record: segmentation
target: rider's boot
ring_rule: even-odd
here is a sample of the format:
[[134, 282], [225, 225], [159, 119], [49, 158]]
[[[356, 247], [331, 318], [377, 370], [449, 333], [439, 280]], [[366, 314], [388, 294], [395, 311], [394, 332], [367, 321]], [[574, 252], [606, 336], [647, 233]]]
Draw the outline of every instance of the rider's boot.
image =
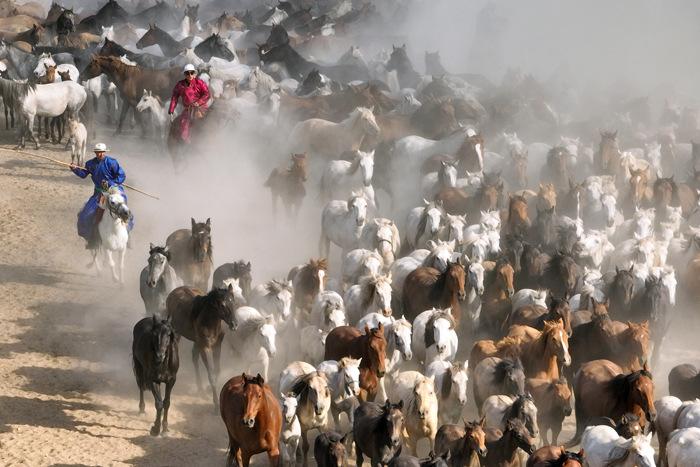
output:
[[104, 209], [98, 208], [95, 213], [94, 217], [94, 221], [90, 237], [86, 246], [86, 249], [92, 250], [98, 248], [100, 244], [100, 237], [98, 227], [104, 213]]

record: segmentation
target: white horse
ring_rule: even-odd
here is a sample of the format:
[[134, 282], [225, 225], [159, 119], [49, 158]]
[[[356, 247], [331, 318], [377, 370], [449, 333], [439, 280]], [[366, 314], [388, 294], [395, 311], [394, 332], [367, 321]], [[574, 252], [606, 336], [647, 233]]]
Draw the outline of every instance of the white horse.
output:
[[[129, 235], [127, 229], [131, 214], [123, 195], [117, 187], [112, 187], [102, 201], [101, 208], [106, 211], [98, 225], [98, 229], [101, 241], [98, 249], [93, 250], [93, 260], [91, 264], [95, 266], [99, 274], [101, 268], [100, 253], [104, 253], [112, 272], [113, 279], [118, 282], [123, 283], [124, 279], [124, 262]], [[116, 264], [113, 256], [114, 252], [118, 256]]]
[[482, 405], [481, 412], [485, 419], [485, 427], [504, 430], [507, 419], [506, 415], [516, 403], [521, 407], [519, 411], [523, 418], [521, 419], [533, 438], [539, 437], [539, 430], [537, 422], [537, 408], [531, 396], [529, 395], [512, 396], [504, 395], [493, 395], [486, 398]]
[[612, 427], [605, 425], [587, 427], [582, 437], [581, 446], [585, 453], [585, 467], [605, 467], [613, 464], [622, 467], [655, 467], [654, 450], [650, 443], [653, 433], [645, 435], [637, 435], [629, 439], [622, 438]]
[[358, 248], [347, 253], [343, 261], [341, 269], [342, 282], [344, 286], [349, 285], [357, 284], [361, 277], [374, 274], [378, 276], [385, 268], [384, 261], [381, 255], [375, 250], [371, 250], [362, 248]]
[[352, 161], [340, 160], [334, 160], [327, 163], [321, 178], [321, 191], [322, 197], [326, 200], [338, 199], [346, 197], [355, 190], [361, 189], [362, 187], [371, 185], [374, 171], [374, 150], [369, 152], [364, 152], [357, 150]]
[[432, 199], [443, 189], [457, 187], [458, 172], [457, 171], [457, 162], [441, 161], [441, 165], [438, 171], [429, 173], [424, 176], [421, 182], [421, 187], [424, 198], [428, 199]]
[[252, 364], [261, 364], [263, 379], [268, 380], [270, 358], [276, 355], [276, 330], [274, 324], [274, 317], [264, 315], [254, 308], [248, 306], [244, 306], [234, 310], [235, 322], [239, 323], [237, 328], [227, 334], [227, 339], [233, 351], [246, 371], [251, 371]]
[[[685, 404], [678, 398], [674, 396], [665, 396], [660, 399], [653, 402], [657, 415], [654, 425], [658, 440], [659, 446], [659, 465], [663, 466], [667, 465], [666, 447], [671, 434], [677, 427], [676, 415], [681, 407]], [[679, 414], [681, 418], [684, 414]]]
[[635, 208], [635, 212], [632, 218], [625, 221], [616, 231], [612, 239], [614, 243], [617, 244], [632, 237], [644, 238], [653, 235], [653, 230], [655, 222], [655, 208], [651, 208], [645, 209]]
[[440, 231], [445, 213], [442, 207], [423, 199], [424, 206], [414, 207], [409, 213], [407, 217], [404, 243], [407, 248], [411, 250], [417, 248], [425, 248], [429, 240], [438, 240]]
[[343, 250], [343, 258], [349, 250], [357, 248], [361, 233], [366, 221], [367, 215], [367, 200], [361, 195], [354, 194], [348, 201], [335, 200], [327, 203], [322, 212], [322, 226], [319, 244], [319, 248], [321, 256], [328, 257], [330, 250], [331, 241]]
[[668, 467], [695, 467], [700, 466], [700, 428], [696, 427], [692, 427], [673, 431], [667, 444], [668, 462]]
[[364, 226], [359, 241], [359, 247], [367, 249], [372, 249], [381, 255], [384, 269], [388, 269], [393, 263], [401, 248], [400, 233], [396, 225], [392, 220], [384, 218], [374, 218]]
[[392, 295], [391, 278], [391, 272], [388, 275], [366, 276], [360, 279], [360, 283], [350, 287], [345, 294], [344, 299], [347, 315], [351, 322], [356, 322], [365, 315], [370, 312], [379, 311], [386, 316], [391, 315], [391, 299]]
[[140, 288], [140, 294], [143, 301], [147, 314], [152, 315], [161, 315], [165, 310], [165, 304], [167, 297], [172, 290], [182, 285], [174, 269], [169, 263], [169, 246], [160, 247], [150, 244], [149, 252], [148, 265], [141, 271], [139, 280]]
[[360, 371], [359, 366], [362, 359], [355, 359], [348, 357], [344, 357], [340, 361], [330, 360], [323, 361], [317, 366], [317, 370], [326, 375], [331, 393], [331, 412], [335, 425], [336, 429], [340, 429], [340, 420], [339, 416], [341, 412], [345, 412], [352, 426], [353, 420], [353, 410], [347, 410], [348, 406], [345, 402], [348, 398], [360, 396], [360, 383], [359, 383]]
[[292, 281], [271, 280], [253, 288], [250, 295], [250, 305], [266, 315], [271, 315], [282, 321], [286, 321], [291, 315], [291, 308], [293, 292]]
[[314, 362], [314, 363], [323, 361], [325, 350], [325, 343], [328, 332], [315, 325], [310, 325], [302, 328], [299, 332], [299, 339], [303, 344], [301, 347], [301, 357], [305, 361]]
[[412, 343], [414, 355], [419, 362], [423, 362], [425, 367], [437, 360], [454, 361], [458, 348], [458, 337], [455, 328], [455, 323], [451, 313], [451, 309], [440, 310], [434, 308], [421, 313], [414, 319], [413, 326], [413, 334]]
[[69, 118], [66, 126], [67, 130], [68, 140], [71, 146], [71, 163], [82, 166], [86, 156], [87, 132], [85, 125], [78, 120], [73, 118]]
[[615, 247], [608, 239], [606, 232], [600, 230], [588, 229], [581, 236], [577, 243], [578, 248], [577, 258], [580, 260], [587, 260], [593, 268], [599, 269], [607, 257], [615, 251]]
[[298, 123], [293, 129], [288, 139], [290, 148], [295, 153], [307, 152], [305, 153], [325, 155], [329, 157], [337, 157], [346, 151], [358, 150], [365, 137], [373, 138], [379, 135], [380, 129], [375, 119], [372, 109], [358, 107], [342, 122], [338, 123], [316, 118], [306, 120]]
[[438, 233], [438, 239], [449, 241], [454, 240], [458, 249], [460, 248], [464, 241], [464, 231], [467, 226], [467, 220], [465, 215], [457, 215], [445, 214], [444, 222]]
[[416, 371], [406, 371], [398, 374], [392, 384], [391, 399], [404, 401], [405, 426], [404, 443], [410, 449], [413, 456], [417, 455], [417, 446], [419, 439], [428, 438], [431, 452], [433, 450], [438, 427], [438, 402], [434, 386], [434, 376], [425, 376]]
[[144, 89], [143, 94], [135, 109], [142, 113], [146, 111], [150, 111], [151, 120], [155, 133], [155, 142], [160, 145], [161, 149], [165, 150], [166, 146], [167, 137], [170, 125], [170, 119], [168, 113], [168, 109], [161, 101], [159, 97], [152, 94], [152, 91]]
[[539, 306], [547, 309], [546, 297], [547, 299], [547, 290], [537, 290], [524, 288], [515, 292], [511, 298], [512, 308], [511, 308], [513, 312], [525, 306], [532, 305]]
[[292, 467], [301, 462], [300, 440], [301, 438], [301, 427], [297, 415], [298, 401], [296, 396], [282, 393], [280, 395], [280, 403], [282, 408], [283, 422], [279, 443], [280, 445], [280, 452], [281, 464], [285, 467]]
[[332, 291], [322, 291], [315, 298], [308, 319], [310, 324], [316, 326], [324, 332], [328, 332], [336, 327], [347, 325], [344, 301], [342, 297], [336, 292]]
[[468, 361], [461, 362], [435, 361], [426, 367], [426, 376], [434, 378], [435, 391], [438, 395], [439, 401], [439, 409], [438, 413], [440, 425], [450, 423], [454, 424], [460, 422], [468, 397]]

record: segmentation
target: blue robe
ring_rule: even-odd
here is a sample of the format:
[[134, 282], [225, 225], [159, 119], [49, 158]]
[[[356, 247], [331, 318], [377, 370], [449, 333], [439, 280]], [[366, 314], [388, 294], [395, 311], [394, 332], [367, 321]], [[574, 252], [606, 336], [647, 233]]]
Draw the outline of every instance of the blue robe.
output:
[[[117, 160], [105, 155], [105, 158], [100, 161], [96, 157], [86, 162], [85, 166], [86, 170], [76, 168], [72, 170], [78, 177], [85, 178], [90, 175], [94, 185], [94, 191], [92, 196], [88, 200], [78, 215], [77, 227], [79, 236], [89, 240], [94, 224], [94, 217], [99, 205], [100, 198], [102, 194], [102, 180], [106, 181], [110, 187], [114, 186], [118, 186], [126, 201], [126, 195], [121, 185], [125, 180], [126, 176], [124, 171], [120, 166]], [[129, 222], [128, 228], [129, 232], [133, 228], [134, 222], [132, 217]]]

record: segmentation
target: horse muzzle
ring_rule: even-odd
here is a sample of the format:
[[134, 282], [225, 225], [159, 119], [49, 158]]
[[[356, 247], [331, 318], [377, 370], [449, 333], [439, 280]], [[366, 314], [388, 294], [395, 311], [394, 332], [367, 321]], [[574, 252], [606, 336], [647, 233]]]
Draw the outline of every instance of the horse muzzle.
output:
[[147, 286], [150, 288], [155, 288], [156, 285], [156, 281], [152, 280], [149, 279], [147, 282]]
[[381, 310], [383, 316], [388, 317], [390, 317], [392, 314], [392, 309], [390, 308], [385, 309]]
[[488, 449], [486, 448], [479, 448], [477, 451], [478, 455], [482, 457], [485, 457], [488, 453]]
[[458, 297], [459, 301], [463, 301], [466, 300], [467, 296], [465, 292], [459, 292]]
[[509, 288], [508, 291], [508, 295], [510, 299], [514, 294], [514, 290], [513, 288]]
[[380, 378], [384, 377], [385, 373], [385, 371], [383, 370], [377, 370], [377, 373], [376, 373], [379, 378]]
[[410, 351], [404, 352], [402, 356], [405, 361], [409, 361], [412, 360], [413, 356], [412, 352]]
[[255, 424], [255, 419], [253, 418], [245, 418], [243, 419], [242, 420], [242, 424], [248, 427], [249, 428], [253, 428]]

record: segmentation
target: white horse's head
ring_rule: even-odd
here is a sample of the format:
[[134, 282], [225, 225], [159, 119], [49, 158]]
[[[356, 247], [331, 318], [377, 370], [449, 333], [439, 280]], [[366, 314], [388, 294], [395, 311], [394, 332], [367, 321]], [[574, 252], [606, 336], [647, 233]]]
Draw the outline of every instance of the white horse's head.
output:
[[147, 279], [146, 283], [148, 287], [155, 288], [160, 279], [165, 271], [170, 257], [169, 246], [161, 247], [151, 244], [150, 243], [149, 253], [147, 275]]
[[161, 109], [162, 105], [159, 98], [153, 95], [151, 90], [144, 90], [143, 94], [140, 100], [137, 104], [136, 108], [138, 112], [143, 112], [147, 110], [153, 111], [157, 111]]
[[611, 194], [606, 194], [601, 195], [600, 199], [607, 227], [614, 227], [617, 216], [617, 201], [616, 197]]
[[280, 398], [284, 420], [288, 424], [292, 423], [296, 415], [298, 404], [298, 400], [296, 396], [292, 394], [287, 394], [281, 393]]
[[452, 382], [452, 392], [456, 394], [458, 402], [463, 406], [466, 405], [468, 398], [468, 361], [465, 360], [463, 364], [459, 362], [453, 362], [451, 368], [450, 375]]
[[131, 213], [126, 203], [124, 196], [119, 189], [115, 187], [111, 187], [105, 197], [105, 205], [110, 214], [115, 217], [120, 219], [122, 222], [127, 223], [131, 217]]
[[495, 210], [491, 211], [480, 211], [480, 224], [487, 230], [500, 230], [501, 226], [501, 222], [500, 213]]
[[386, 276], [382, 275], [373, 277], [371, 281], [374, 287], [374, 301], [381, 313], [385, 316], [390, 316], [392, 312], [391, 305], [392, 288], [391, 285], [391, 272]]
[[377, 123], [373, 113], [373, 108], [357, 107], [354, 112], [356, 120], [356, 125], [360, 125], [362, 129], [364, 134], [371, 137], [375, 137], [379, 135], [381, 131], [379, 126]]
[[486, 234], [488, 241], [488, 249], [489, 253], [494, 254], [498, 254], [501, 252], [500, 243], [500, 231], [496, 230], [489, 230]]
[[403, 316], [397, 320], [392, 318], [391, 332], [392, 332], [396, 349], [401, 353], [402, 358], [406, 361], [411, 360], [413, 356], [412, 351], [412, 324]]
[[431, 252], [430, 255], [432, 259], [430, 266], [442, 272], [446, 271], [449, 262], [451, 261], [454, 254], [455, 246], [455, 240], [447, 241], [438, 240], [437, 242], [430, 240], [427, 244], [428, 248]]
[[104, 43], [106, 39], [112, 41], [114, 41], [114, 27], [113, 25], [108, 27], [102, 26], [101, 27], [101, 36], [100, 34], [101, 42]]
[[352, 213], [352, 217], [354, 218], [356, 226], [360, 227], [365, 225], [367, 214], [368, 203], [363, 194], [354, 193], [350, 199], [347, 203], [349, 212]]
[[484, 265], [478, 262], [474, 262], [468, 265], [467, 272], [467, 278], [471, 288], [475, 291], [478, 296], [482, 295], [484, 291], [484, 278], [485, 270]]
[[358, 151], [359, 166], [362, 175], [363, 183], [366, 186], [370, 185], [372, 181], [374, 168], [374, 157], [375, 151], [371, 150], [373, 151], [367, 152]]
[[395, 226], [391, 220], [386, 220], [374, 219], [377, 226], [376, 240], [378, 244], [378, 251], [383, 257], [389, 253], [393, 254]]
[[376, 249], [371, 254], [366, 257], [363, 264], [365, 271], [370, 274], [378, 275], [384, 267], [384, 263], [381, 255]]
[[452, 328], [452, 323], [446, 318], [441, 317], [434, 320], [433, 327], [434, 327], [433, 334], [435, 344], [438, 352], [442, 357], [447, 357], [446, 353], [450, 347], [450, 338], [454, 331]]
[[424, 231], [430, 234], [430, 236], [435, 237], [439, 231], [441, 225], [444, 212], [442, 208], [424, 199], [424, 204], [425, 206], [423, 215], [424, 215], [426, 219]]
[[421, 376], [416, 382], [413, 389], [413, 395], [415, 403], [415, 407], [421, 419], [425, 419], [429, 417], [431, 413], [437, 413], [438, 403], [434, 386], [434, 375], [428, 376]]
[[291, 314], [291, 307], [293, 291], [292, 282], [290, 281], [284, 281], [272, 280], [266, 284], [266, 288], [268, 297], [272, 302], [272, 304], [279, 316], [284, 320], [288, 319]]
[[445, 227], [448, 233], [448, 240], [454, 240], [457, 245], [461, 245], [464, 240], [464, 230], [467, 226], [466, 215], [455, 215], [447, 214]]
[[350, 357], [343, 357], [338, 361], [339, 373], [343, 374], [343, 386], [345, 395], [360, 395], [360, 384], [359, 380], [360, 376], [360, 371], [359, 367], [361, 363], [362, 358], [358, 359], [354, 359]]
[[651, 208], [645, 209], [635, 208], [634, 218], [633, 216], [634, 224], [634, 233], [635, 237], [646, 237], [652, 235], [652, 232], [655, 220], [655, 208]]
[[445, 187], [456, 187], [457, 185], [458, 172], [457, 169], [457, 162], [441, 161], [441, 165], [438, 174], [438, 179], [440, 186]]

